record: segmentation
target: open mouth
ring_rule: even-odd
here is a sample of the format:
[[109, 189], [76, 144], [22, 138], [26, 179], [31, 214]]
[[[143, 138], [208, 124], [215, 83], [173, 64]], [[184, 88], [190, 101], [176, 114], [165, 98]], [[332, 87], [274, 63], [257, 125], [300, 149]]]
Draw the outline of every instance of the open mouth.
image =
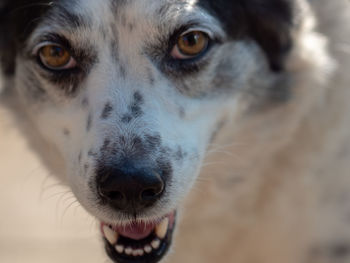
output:
[[176, 212], [175, 211], [154, 222], [132, 222], [128, 225], [122, 226], [108, 224], [101, 222], [101, 229], [106, 245], [106, 250], [110, 258], [117, 263], [155, 263], [160, 261], [167, 252], [171, 244], [175, 223]]

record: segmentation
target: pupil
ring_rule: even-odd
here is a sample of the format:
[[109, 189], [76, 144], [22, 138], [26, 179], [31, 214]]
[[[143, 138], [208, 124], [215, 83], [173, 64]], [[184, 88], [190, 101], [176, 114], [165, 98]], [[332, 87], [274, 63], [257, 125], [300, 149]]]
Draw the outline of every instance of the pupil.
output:
[[57, 46], [55, 46], [51, 48], [51, 52], [50, 53], [52, 54], [49, 54], [53, 57], [60, 57], [64, 56], [64, 51], [61, 47]]
[[190, 34], [186, 36], [184, 36], [184, 40], [187, 46], [193, 46], [197, 45], [199, 36], [198, 34]]

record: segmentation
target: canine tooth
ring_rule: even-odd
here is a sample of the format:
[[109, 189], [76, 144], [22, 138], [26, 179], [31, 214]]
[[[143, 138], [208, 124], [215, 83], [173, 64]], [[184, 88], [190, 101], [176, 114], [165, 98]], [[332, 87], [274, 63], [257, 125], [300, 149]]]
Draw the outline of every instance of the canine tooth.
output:
[[169, 220], [168, 218], [164, 218], [160, 224], [156, 226], [155, 231], [156, 235], [161, 239], [162, 239], [166, 236], [169, 224]]
[[131, 247], [127, 247], [125, 250], [125, 254], [127, 255], [131, 255], [133, 253], [133, 249]]
[[112, 245], [116, 243], [118, 239], [118, 234], [113, 230], [109, 227], [105, 225], [104, 227], [103, 225], [103, 231], [106, 238], [111, 245], [112, 243]]
[[160, 245], [160, 240], [158, 239], [156, 239], [151, 242], [151, 246], [155, 249], [158, 249]]
[[122, 245], [116, 245], [115, 248], [118, 253], [122, 254], [124, 251], [124, 246]]
[[149, 254], [150, 253], [152, 252], [152, 247], [150, 245], [146, 245], [144, 248], [144, 251]]

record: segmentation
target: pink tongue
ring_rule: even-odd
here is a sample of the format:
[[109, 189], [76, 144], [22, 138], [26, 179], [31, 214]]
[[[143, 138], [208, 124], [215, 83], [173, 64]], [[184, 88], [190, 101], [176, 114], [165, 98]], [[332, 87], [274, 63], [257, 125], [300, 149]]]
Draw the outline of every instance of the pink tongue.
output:
[[145, 238], [151, 234], [156, 225], [155, 224], [135, 223], [131, 223], [133, 224], [123, 227], [125, 226], [119, 226], [114, 229], [121, 235], [127, 238], [138, 240]]

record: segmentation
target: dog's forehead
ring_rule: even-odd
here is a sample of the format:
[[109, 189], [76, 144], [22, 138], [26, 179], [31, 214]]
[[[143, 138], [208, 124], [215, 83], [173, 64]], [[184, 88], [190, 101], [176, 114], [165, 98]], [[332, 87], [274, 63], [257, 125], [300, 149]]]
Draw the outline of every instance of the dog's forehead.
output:
[[113, 24], [130, 24], [134, 23], [135, 26], [148, 26], [149, 24], [156, 23], [167, 27], [177, 26], [177, 23], [184, 23], [196, 20], [213, 24], [217, 24], [214, 18], [206, 10], [202, 9], [202, 1], [194, 0], [149, 0], [145, 1], [135, 0], [104, 0], [100, 1], [92, 0], [65, 0], [52, 3], [53, 9], [51, 13], [56, 21], [64, 24], [65, 19], [72, 25], [77, 25], [81, 22], [85, 22], [86, 25], [97, 27], [103, 25], [105, 26]]

